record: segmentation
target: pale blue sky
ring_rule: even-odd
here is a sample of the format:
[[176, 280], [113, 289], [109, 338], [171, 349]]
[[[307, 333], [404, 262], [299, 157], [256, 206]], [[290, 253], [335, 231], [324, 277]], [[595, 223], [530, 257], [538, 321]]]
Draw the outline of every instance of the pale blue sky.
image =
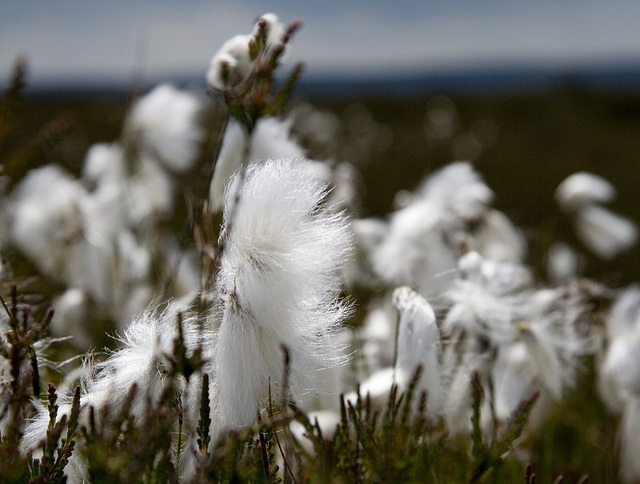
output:
[[136, 68], [148, 77], [156, 78], [181, 72], [205, 72], [210, 58], [223, 41], [234, 34], [249, 32], [256, 17], [269, 10], [285, 21], [300, 19], [305, 24], [294, 40], [291, 61], [305, 60], [308, 74], [386, 72], [398, 68], [444, 69], [464, 65], [517, 62], [567, 65], [623, 59], [640, 59], [640, 1], [552, 0], [387, 0], [262, 1], [256, 0], [185, 1], [81, 0], [0, 0], [0, 77], [5, 81], [15, 56], [22, 54], [30, 61], [30, 82], [39, 83], [52, 78], [73, 80], [92, 79], [129, 79]]

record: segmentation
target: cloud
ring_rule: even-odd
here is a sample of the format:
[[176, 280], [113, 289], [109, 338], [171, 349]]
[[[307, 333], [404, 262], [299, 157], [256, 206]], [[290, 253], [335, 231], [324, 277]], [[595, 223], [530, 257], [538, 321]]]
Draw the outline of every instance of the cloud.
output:
[[615, 7], [593, 0], [517, 2], [498, 0], [475, 2], [456, 0], [445, 2], [410, 0], [395, 2], [358, 0], [350, 2], [331, 0], [320, 2], [261, 1], [193, 1], [185, 4], [163, 1], [150, 3], [115, 0], [108, 2], [85, 2], [78, 0], [34, 1], [27, 5], [6, 0], [0, 2], [0, 75], [5, 79], [16, 55], [25, 54], [30, 61], [33, 79], [54, 77], [71, 78], [87, 74], [96, 77], [128, 79], [135, 70], [151, 76], [181, 72], [204, 72], [211, 56], [223, 41], [234, 34], [250, 31], [255, 18], [266, 11], [274, 11], [285, 21], [302, 18], [304, 27], [295, 38], [292, 61], [305, 60], [310, 73], [392, 70], [401, 67], [440, 67], [471, 63], [516, 60], [550, 62], [567, 62], [594, 59], [601, 60], [617, 56], [640, 56], [640, 31], [635, 24], [640, 15], [640, 2], [618, 2]]

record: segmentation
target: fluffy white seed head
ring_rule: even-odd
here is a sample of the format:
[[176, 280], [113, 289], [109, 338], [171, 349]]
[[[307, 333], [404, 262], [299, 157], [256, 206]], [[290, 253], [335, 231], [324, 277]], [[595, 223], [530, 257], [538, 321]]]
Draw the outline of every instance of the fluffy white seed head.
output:
[[640, 333], [640, 286], [634, 284], [623, 291], [617, 298], [610, 311], [607, 323], [607, 331], [609, 338], [613, 339], [618, 338], [626, 338], [629, 334]]
[[494, 209], [488, 209], [485, 214], [481, 223], [474, 235], [474, 237], [469, 239], [470, 249], [479, 252], [486, 258], [495, 260], [513, 262], [519, 262], [523, 260], [526, 253], [526, 242], [523, 235], [504, 213]]
[[82, 176], [84, 180], [97, 184], [114, 183], [121, 184], [125, 177], [125, 160], [122, 147], [116, 143], [96, 143], [90, 147], [85, 156]]
[[294, 396], [314, 389], [314, 371], [343, 361], [327, 336], [335, 331], [348, 314], [348, 308], [338, 299], [341, 283], [338, 273], [349, 255], [350, 245], [346, 218], [323, 208], [322, 203], [327, 194], [326, 186], [312, 179], [303, 163], [284, 159], [249, 165], [244, 173], [235, 176], [227, 187], [222, 242], [224, 249], [217, 284], [221, 300], [222, 319], [216, 353], [218, 396], [218, 410], [223, 425], [240, 426], [252, 423], [267, 401], [270, 385], [274, 399], [282, 394], [283, 356], [281, 345], [287, 345], [291, 358], [289, 390]]
[[13, 220], [11, 228], [11, 237], [14, 244], [37, 265], [42, 272], [57, 280], [64, 280], [68, 271], [67, 262], [72, 250], [78, 242], [82, 234], [82, 216], [80, 206], [82, 198], [86, 195], [86, 191], [79, 182], [57, 165], [48, 165], [32, 171], [21, 181], [14, 193]]
[[210, 89], [220, 92], [229, 91], [249, 78], [256, 65], [257, 58], [252, 58], [251, 51], [251, 45], [255, 40], [260, 30], [260, 25], [264, 26], [266, 33], [266, 41], [265, 50], [267, 54], [274, 48], [283, 44], [283, 39], [286, 29], [285, 25], [280, 22], [275, 14], [267, 13], [260, 17], [256, 23], [251, 34], [236, 35], [225, 42], [212, 58], [209, 69], [206, 75], [206, 79]]
[[578, 275], [580, 264], [580, 259], [578, 254], [569, 246], [561, 242], [555, 242], [549, 249], [547, 255], [547, 272], [550, 280], [554, 283], [559, 283], [567, 281]]
[[254, 36], [258, 34], [261, 22], [265, 26], [267, 37], [267, 47], [272, 48], [282, 44], [284, 35], [286, 31], [286, 26], [278, 19], [277, 15], [270, 13], [266, 13], [259, 18], [255, 25], [252, 33]]
[[[84, 403], [100, 407], [107, 404], [117, 410], [120, 403], [124, 401], [132, 385], [136, 384], [138, 388], [138, 395], [131, 410], [135, 416], [141, 416], [145, 410], [148, 399], [154, 405], [161, 396], [169, 369], [168, 357], [173, 353], [174, 341], [178, 334], [178, 318], [182, 320], [183, 336], [187, 352], [192, 352], [202, 343], [212, 340], [213, 336], [199, 325], [194, 315], [176, 305], [171, 305], [160, 313], [152, 307], [138, 316], [126, 329], [119, 341], [122, 345], [105, 360], [95, 365], [95, 376], [88, 379], [85, 383]], [[207, 345], [201, 344], [206, 357]]]
[[394, 343], [397, 321], [397, 311], [385, 297], [384, 302], [376, 300], [372, 301], [362, 325], [358, 328], [357, 333], [358, 340], [361, 341], [361, 354], [369, 371], [393, 366], [395, 351]]
[[481, 217], [489, 204], [493, 201], [494, 195], [492, 191], [483, 181], [481, 177], [469, 162], [456, 162], [448, 165], [432, 175], [423, 185], [420, 190], [424, 198], [440, 201], [453, 214], [465, 220], [476, 220]]
[[455, 267], [457, 257], [454, 251], [443, 235], [447, 230], [446, 212], [443, 211], [441, 206], [429, 200], [421, 200], [396, 212], [391, 218], [386, 236], [380, 245], [373, 250], [372, 259], [376, 272], [386, 280], [394, 284], [409, 284], [421, 287], [421, 289], [439, 287], [438, 277]]
[[247, 79], [253, 68], [253, 63], [250, 57], [249, 46], [252, 36], [250, 35], [236, 35], [224, 43], [212, 58], [209, 69], [206, 75], [206, 79], [208, 84], [211, 89], [219, 91], [224, 91], [232, 88], [238, 85]]
[[[389, 282], [398, 285], [405, 284], [418, 287], [421, 293], [439, 294], [444, 291], [451, 281], [458, 257], [462, 248], [470, 248], [468, 238], [472, 237], [471, 224], [477, 223], [487, 214], [488, 206], [494, 195], [468, 162], [458, 162], [447, 166], [430, 176], [420, 188], [410, 204], [394, 213], [390, 221], [388, 234], [373, 255], [373, 263], [377, 273]], [[497, 231], [494, 235], [485, 234], [485, 239], [504, 238], [504, 234], [498, 236]], [[489, 239], [478, 243], [490, 247]], [[509, 244], [520, 245], [510, 240]]]
[[615, 338], [611, 343], [601, 369], [603, 373], [614, 381], [619, 393], [622, 395], [625, 400], [632, 396], [640, 399], [640, 333], [630, 334], [623, 338]]
[[197, 157], [200, 143], [203, 136], [203, 130], [197, 123], [200, 107], [200, 103], [196, 96], [188, 92], [179, 90], [168, 84], [161, 84], [144, 96], [133, 106], [127, 120], [126, 129], [134, 138], [142, 149], [148, 151], [166, 169], [177, 172], [183, 172], [189, 169]]
[[492, 369], [492, 377], [494, 385], [494, 405], [497, 419], [503, 421], [508, 420], [523, 399], [532, 397], [538, 387], [534, 383], [535, 375], [530, 364], [530, 359], [526, 345], [522, 341], [514, 344], [501, 345], [498, 349], [495, 363]]
[[286, 31], [285, 25], [279, 21], [277, 15], [270, 13], [266, 13], [260, 17], [254, 26], [251, 34], [236, 35], [227, 40], [213, 56], [206, 78], [210, 89], [220, 92], [228, 91], [239, 85], [249, 78], [256, 65], [258, 58], [252, 58], [251, 51], [251, 45], [259, 34], [261, 24], [265, 30], [266, 38], [265, 53], [269, 53], [274, 48], [283, 44], [283, 38]]
[[440, 376], [440, 335], [434, 312], [430, 305], [424, 298], [408, 287], [400, 287], [393, 291], [393, 303], [400, 312], [400, 319], [397, 343], [396, 378], [400, 387], [406, 387], [409, 383], [419, 365], [423, 369], [417, 387], [417, 391], [427, 391], [427, 408], [430, 414], [435, 415], [440, 411], [444, 396], [443, 388]]
[[[257, 123], [249, 140], [245, 130], [238, 121], [230, 118], [225, 132], [221, 149], [215, 165], [214, 172], [210, 188], [210, 199], [211, 207], [215, 212], [222, 209], [224, 198], [224, 188], [228, 180], [235, 171], [239, 169], [243, 161], [256, 162], [263, 160], [279, 158], [287, 158], [302, 159], [305, 155], [304, 150], [290, 137], [290, 123], [274, 117], [261, 118]], [[244, 161], [245, 147], [248, 143], [248, 159]]]
[[469, 252], [459, 260], [459, 276], [445, 294], [445, 298], [452, 304], [443, 322], [443, 331], [447, 333], [463, 330], [472, 335], [481, 335], [494, 343], [513, 339], [515, 332], [512, 322], [517, 316], [519, 309], [527, 299], [532, 280], [532, 274], [521, 265], [484, 259], [477, 253]]
[[[151, 405], [157, 404], [165, 389], [167, 376], [170, 371], [169, 357], [173, 354], [174, 342], [178, 332], [178, 316], [182, 318], [183, 337], [188, 356], [197, 348], [202, 349], [204, 360], [210, 360], [213, 334], [198, 323], [195, 315], [186, 308], [171, 304], [161, 312], [155, 307], [151, 307], [133, 320], [119, 340], [121, 346], [102, 362], [93, 365], [91, 358], [86, 358], [82, 372], [80, 424], [87, 425], [88, 407], [94, 407], [96, 419], [110, 419], [120, 411], [133, 385], [138, 388], [130, 411], [136, 422], [143, 418]], [[48, 410], [40, 404], [37, 414], [26, 428], [22, 444], [25, 450], [34, 450], [45, 437], [49, 418]], [[81, 452], [75, 452], [64, 473], [74, 482], [81, 482], [87, 479], [86, 466]], [[68, 418], [71, 409], [71, 395], [59, 393], [58, 422], [65, 414]], [[191, 418], [194, 409], [186, 408], [185, 419]], [[185, 382], [178, 381], [178, 386]]]
[[558, 203], [566, 212], [571, 212], [586, 205], [594, 203], [606, 203], [612, 201], [616, 195], [615, 187], [603, 177], [586, 172], [579, 172], [571, 175], [564, 180], [556, 189], [555, 196]]
[[612, 259], [620, 253], [632, 247], [638, 239], [638, 230], [636, 225], [630, 220], [598, 205], [588, 205], [578, 210], [575, 221], [577, 234], [580, 239], [592, 252], [605, 259]]

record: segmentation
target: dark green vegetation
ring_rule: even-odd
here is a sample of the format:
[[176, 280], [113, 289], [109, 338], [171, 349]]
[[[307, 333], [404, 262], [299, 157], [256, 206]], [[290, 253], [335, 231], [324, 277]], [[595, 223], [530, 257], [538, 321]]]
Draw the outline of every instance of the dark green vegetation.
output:
[[[470, 438], [449, 439], [440, 425], [424, 416], [427, 394], [417, 395], [414, 389], [419, 375], [419, 368], [412, 383], [402, 395], [393, 386], [384, 409], [374, 408], [368, 399], [341, 405], [341, 418], [333, 435], [323, 435], [319, 425], [291, 404], [273, 404], [267, 420], [246, 429], [229, 432], [208, 452], [209, 432], [208, 376], [202, 377], [202, 394], [197, 445], [201, 452], [202, 461], [196, 478], [196, 482], [344, 482], [431, 482], [446, 483], [469, 482], [535, 482], [536, 469], [508, 456], [515, 451], [514, 443], [526, 427], [528, 414], [535, 399], [524, 401], [504, 428], [497, 429], [494, 444], [484, 443], [479, 415], [483, 394], [479, 380], [471, 382], [473, 390], [473, 430]], [[69, 414], [56, 422], [59, 406], [55, 385], [48, 384], [48, 410], [50, 420], [39, 458], [21, 455], [18, 450], [30, 406], [29, 398], [40, 383], [35, 377], [32, 383], [24, 378], [25, 373], [38, 374], [32, 347], [46, 329], [49, 320], [34, 322], [13, 286], [10, 303], [2, 302], [9, 315], [11, 372], [10, 390], [5, 392], [7, 410], [15, 419], [0, 438], [0, 481], [4, 483], [65, 483], [63, 472], [75, 451], [84, 457], [91, 482], [177, 482], [179, 473], [172, 451], [175, 441], [181, 442], [181, 407], [174, 399], [174, 390], [185, 379], [198, 377], [199, 361], [185, 358], [183, 342], [177, 337], [172, 355], [167, 355], [171, 363], [164, 393], [157, 404], [149, 404], [144, 417], [136, 419], [131, 411], [135, 400], [143, 397], [133, 385], [123, 405], [98, 411], [89, 408], [88, 415], [79, 418], [80, 388], [76, 389]], [[541, 452], [541, 482], [553, 474], [558, 452], [553, 437]], [[578, 469], [593, 469], [581, 459], [574, 460], [568, 455], [557, 464], [569, 469], [568, 482], [586, 479]], [[294, 420], [304, 427], [304, 436], [295, 436], [289, 428]], [[597, 464], [591, 475], [610, 476], [611, 470]]]

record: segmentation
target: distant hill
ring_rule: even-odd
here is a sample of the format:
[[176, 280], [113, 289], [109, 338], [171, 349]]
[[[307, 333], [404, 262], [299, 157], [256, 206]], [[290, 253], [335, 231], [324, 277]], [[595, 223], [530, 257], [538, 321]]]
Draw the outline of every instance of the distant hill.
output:
[[[433, 71], [410, 71], [387, 73], [354, 74], [342, 76], [337, 74], [323, 75], [303, 75], [297, 86], [297, 93], [314, 97], [347, 97], [365, 95], [408, 96], [429, 93], [499, 93], [507, 91], [514, 91], [546, 89], [554, 86], [571, 85], [608, 89], [640, 90], [640, 60], [633, 62], [629, 61], [605, 64], [569, 66], [498, 65], [462, 67]], [[40, 96], [72, 95], [89, 96], [122, 96], [130, 91], [132, 83], [121, 80], [112, 80], [86, 78], [63, 80], [31, 80], [26, 91], [29, 95]], [[167, 82], [196, 89], [204, 89], [204, 75], [200, 73], [174, 74], [147, 80], [141, 88], [146, 90], [162, 82]]]
[[535, 90], [567, 85], [611, 89], [625, 89], [640, 90], [640, 61], [632, 64], [592, 66], [577, 68], [517, 66], [498, 66], [462, 68], [436, 72], [406, 72], [400, 75], [373, 75], [348, 78], [326, 77], [304, 77], [299, 86], [299, 90], [309, 94], [334, 96], [342, 94], [349, 95], [355, 92], [359, 94], [376, 94], [400, 96], [420, 94], [427, 92], [450, 93], [501, 93], [507, 91]]

